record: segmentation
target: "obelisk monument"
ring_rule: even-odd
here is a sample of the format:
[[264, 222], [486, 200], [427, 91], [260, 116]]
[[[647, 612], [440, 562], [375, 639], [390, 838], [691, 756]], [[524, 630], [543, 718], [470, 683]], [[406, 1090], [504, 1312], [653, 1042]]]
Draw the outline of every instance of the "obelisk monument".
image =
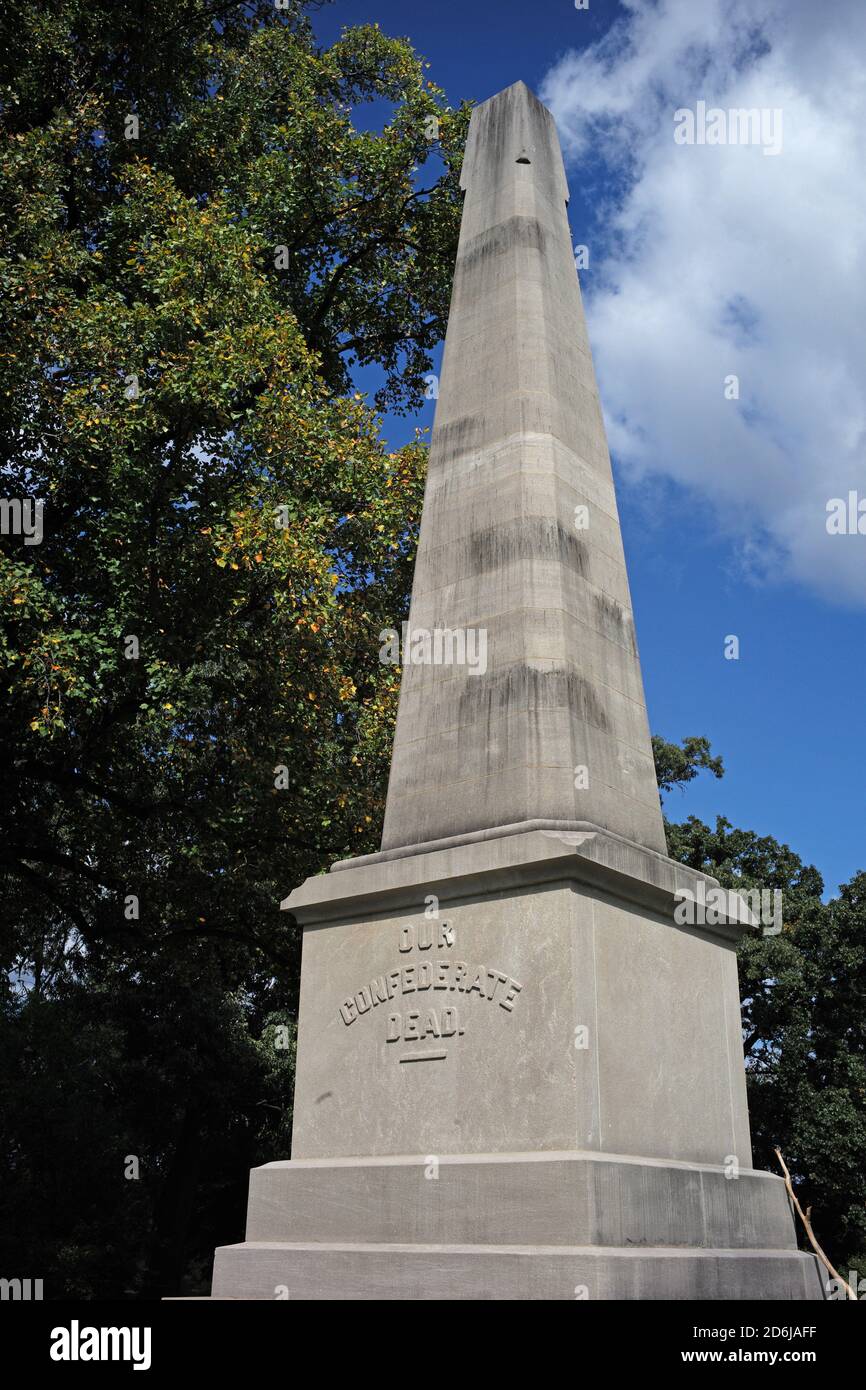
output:
[[674, 906], [714, 882], [667, 858], [611, 468], [567, 222], [567, 186], [553, 118], [521, 82], [473, 112], [461, 181], [465, 200], [418, 551], [381, 853], [338, 864], [296, 889], [284, 903], [304, 929], [292, 1158], [253, 1170], [245, 1243], [216, 1251], [213, 1296], [306, 1299], [804, 1299], [822, 1296], [815, 1260], [798, 1252], [782, 1179], [751, 1168], [735, 949], [752, 918], [738, 903], [711, 925], [679, 925]]

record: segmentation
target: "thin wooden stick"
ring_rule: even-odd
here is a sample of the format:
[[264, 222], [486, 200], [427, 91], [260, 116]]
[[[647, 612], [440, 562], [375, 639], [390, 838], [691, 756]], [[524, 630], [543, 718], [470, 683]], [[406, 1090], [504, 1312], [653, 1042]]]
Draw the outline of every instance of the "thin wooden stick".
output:
[[784, 1174], [785, 1185], [790, 1198], [803, 1223], [804, 1228], [809, 1241], [819, 1258], [833, 1277], [847, 1291], [846, 1298], [856, 1301], [857, 1297], [851, 1286], [837, 1271], [830, 1262], [815, 1238], [809, 1218], [811, 1214], [811, 1207], [804, 1213], [795, 1193], [789, 1171], [786, 1165], [778, 1145], [774, 1150]]

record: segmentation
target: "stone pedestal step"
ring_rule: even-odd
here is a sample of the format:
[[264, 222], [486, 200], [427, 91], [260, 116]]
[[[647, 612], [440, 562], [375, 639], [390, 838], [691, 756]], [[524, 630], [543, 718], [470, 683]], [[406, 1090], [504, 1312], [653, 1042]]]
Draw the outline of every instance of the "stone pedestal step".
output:
[[251, 1171], [246, 1241], [427, 1246], [575, 1246], [729, 1248], [796, 1250], [795, 1232], [782, 1178], [756, 1169], [741, 1170], [736, 1178], [722, 1166], [583, 1152], [549, 1152], [281, 1161]]
[[823, 1298], [821, 1274], [815, 1257], [792, 1251], [693, 1249], [650, 1247], [627, 1249], [570, 1246], [347, 1244], [256, 1242], [217, 1249], [214, 1269], [213, 1296], [265, 1300], [324, 1301], [477, 1301], [672, 1300], [741, 1301], [756, 1300], [805, 1301]]

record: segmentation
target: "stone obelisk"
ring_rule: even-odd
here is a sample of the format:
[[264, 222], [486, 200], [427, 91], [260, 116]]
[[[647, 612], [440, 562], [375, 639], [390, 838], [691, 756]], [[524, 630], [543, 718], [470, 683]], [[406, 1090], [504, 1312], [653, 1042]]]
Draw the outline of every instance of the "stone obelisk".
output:
[[461, 178], [465, 200], [412, 596], [410, 630], [486, 631], [487, 669], [483, 675], [445, 664], [409, 664], [404, 670], [382, 845], [384, 850], [531, 821], [572, 829], [584, 820], [664, 854], [665, 843], [611, 469], [567, 220], [567, 187], [555, 126], [547, 111], [520, 82], [476, 110], [471, 125]]
[[213, 1296], [306, 1299], [804, 1299], [822, 1296], [815, 1260], [798, 1252], [782, 1179], [752, 1168], [740, 1029], [735, 943], [754, 924], [738, 901], [709, 925], [679, 923], [674, 907], [716, 885], [666, 855], [612, 474], [567, 222], [567, 186], [553, 118], [521, 82], [474, 110], [462, 174], [465, 202], [419, 543], [381, 853], [341, 863], [295, 890], [285, 902], [304, 930], [292, 1159], [253, 1170], [245, 1243], [216, 1251]]

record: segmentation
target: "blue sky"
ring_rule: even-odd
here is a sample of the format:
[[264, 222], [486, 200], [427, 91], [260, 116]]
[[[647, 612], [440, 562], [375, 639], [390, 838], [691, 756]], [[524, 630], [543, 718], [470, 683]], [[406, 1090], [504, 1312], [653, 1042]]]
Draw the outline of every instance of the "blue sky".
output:
[[[319, 37], [329, 43], [348, 24], [377, 21], [386, 33], [408, 36], [451, 101], [482, 100], [521, 77], [552, 107], [560, 125], [571, 192], [570, 217], [574, 241], [590, 247], [590, 267], [580, 278], [610, 437], [652, 731], [671, 739], [705, 734], [727, 765], [723, 782], [705, 777], [665, 803], [669, 817], [725, 815], [736, 825], [781, 839], [822, 872], [829, 892], [866, 864], [866, 735], [862, 713], [866, 680], [866, 535], [826, 536], [825, 501], [855, 488], [866, 497], [866, 180], [858, 131], [866, 122], [866, 94], [849, 66], [866, 31], [866, 8], [856, 0], [838, 0], [832, 14], [806, 0], [632, 0], [592, 0], [584, 12], [570, 0], [471, 0], [412, 6], [390, 0], [337, 0], [314, 18]], [[678, 149], [670, 135], [673, 110], [698, 102], [782, 110], [786, 143], [776, 158], [759, 149]], [[385, 420], [385, 432], [393, 446], [432, 423], [432, 402], [417, 420]], [[725, 401], [721, 382], [730, 371], [741, 378], [741, 400]], [[740, 660], [724, 660], [726, 635], [739, 637]]]

